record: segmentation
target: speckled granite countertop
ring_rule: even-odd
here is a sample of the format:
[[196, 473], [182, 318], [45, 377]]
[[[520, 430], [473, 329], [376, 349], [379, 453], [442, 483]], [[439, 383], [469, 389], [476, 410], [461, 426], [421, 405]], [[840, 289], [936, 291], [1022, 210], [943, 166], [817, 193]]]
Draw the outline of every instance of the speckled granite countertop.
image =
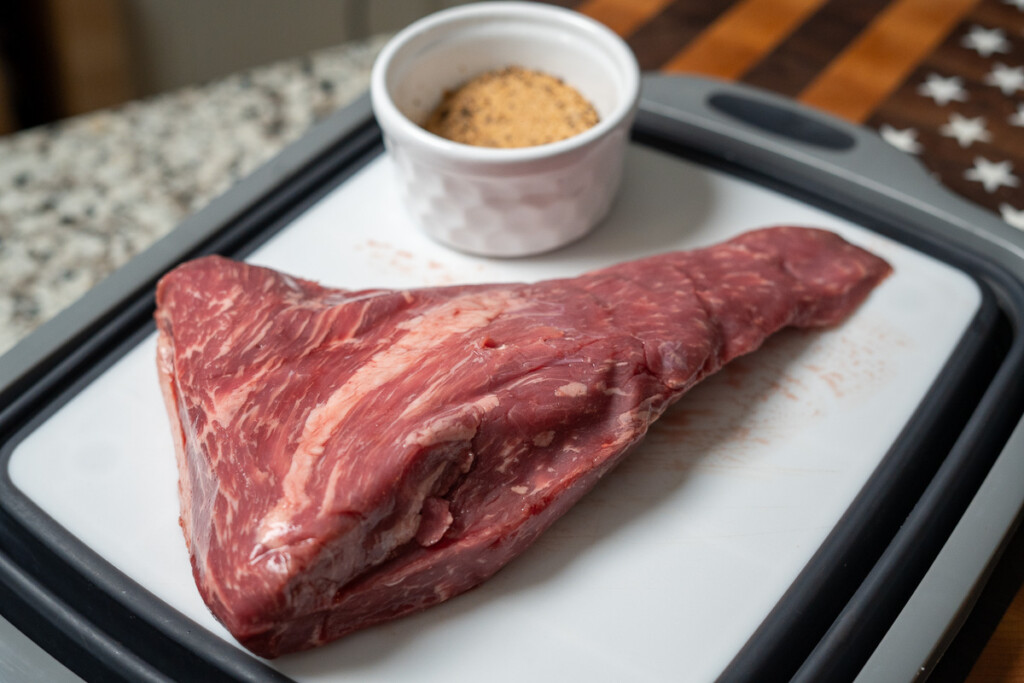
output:
[[354, 99], [367, 88], [373, 60], [387, 38], [380, 36], [245, 72], [224, 79], [0, 138], [0, 355], [82, 295], [86, 291], [304, 133], [315, 122]]

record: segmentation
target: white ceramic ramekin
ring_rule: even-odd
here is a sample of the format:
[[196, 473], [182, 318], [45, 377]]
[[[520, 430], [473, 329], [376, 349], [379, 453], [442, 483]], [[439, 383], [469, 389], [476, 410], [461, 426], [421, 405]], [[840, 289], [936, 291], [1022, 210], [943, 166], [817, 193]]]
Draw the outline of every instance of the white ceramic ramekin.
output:
[[[490, 2], [457, 7], [428, 16], [401, 31], [385, 47], [374, 65], [371, 80], [372, 106], [394, 164], [402, 198], [418, 224], [435, 239], [456, 249], [485, 256], [522, 256], [549, 251], [584, 236], [608, 213], [621, 181], [624, 154], [639, 95], [640, 74], [636, 59], [626, 44], [605, 26], [571, 10], [526, 2]], [[484, 72], [512, 65], [542, 71], [563, 79], [591, 102], [601, 118], [596, 126], [569, 139], [538, 146], [508, 149], [476, 147], [448, 141], [420, 127], [445, 92]]]

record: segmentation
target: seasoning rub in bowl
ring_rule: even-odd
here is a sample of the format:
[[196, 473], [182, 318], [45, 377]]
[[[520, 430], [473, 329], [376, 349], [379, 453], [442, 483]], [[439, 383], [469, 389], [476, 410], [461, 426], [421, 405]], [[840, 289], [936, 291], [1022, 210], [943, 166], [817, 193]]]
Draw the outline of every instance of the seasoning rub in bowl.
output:
[[551, 143], [574, 136], [596, 125], [600, 119], [593, 105], [574, 88], [558, 78], [543, 72], [516, 66], [510, 66], [503, 69], [488, 71], [445, 93], [440, 104], [434, 109], [424, 126], [428, 131], [455, 142], [485, 147], [506, 148], [526, 147]]
[[[371, 100], [394, 171], [395, 188], [413, 221], [436, 241], [462, 251], [482, 256], [517, 257], [543, 253], [582, 238], [607, 215], [620, 185], [629, 133], [639, 98], [640, 69], [628, 45], [607, 27], [577, 12], [535, 2], [482, 2], [446, 9], [413, 23], [390, 40], [376, 60], [371, 78]], [[430, 133], [423, 126], [448, 92], [455, 92], [478, 75], [504, 71], [511, 66], [563, 80], [591, 104], [596, 115], [594, 124], [562, 139], [516, 147], [495, 147], [464, 144]], [[446, 116], [463, 116], [461, 104]], [[526, 80], [509, 79], [509, 85], [522, 86]], [[507, 104], [521, 105], [516, 98]]]

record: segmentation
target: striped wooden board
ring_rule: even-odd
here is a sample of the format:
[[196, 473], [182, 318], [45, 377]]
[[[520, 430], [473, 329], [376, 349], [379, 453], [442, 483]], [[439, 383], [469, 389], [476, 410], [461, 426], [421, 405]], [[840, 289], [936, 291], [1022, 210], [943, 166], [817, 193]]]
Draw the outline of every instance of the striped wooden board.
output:
[[746, 83], [791, 97], [808, 105], [877, 130], [889, 143], [920, 159], [949, 189], [995, 213], [1024, 231], [1024, 0], [582, 0], [557, 2], [604, 22], [628, 41], [644, 70], [707, 75]]

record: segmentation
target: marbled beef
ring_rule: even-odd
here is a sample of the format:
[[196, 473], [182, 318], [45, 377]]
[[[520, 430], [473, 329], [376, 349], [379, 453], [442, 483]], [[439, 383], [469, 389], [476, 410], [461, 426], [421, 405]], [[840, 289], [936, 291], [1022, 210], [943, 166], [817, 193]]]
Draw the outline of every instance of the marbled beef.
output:
[[266, 658], [319, 645], [360, 628], [430, 606], [478, 585], [524, 549], [613, 467], [664, 410], [697, 382], [785, 326], [828, 326], [845, 318], [889, 271], [887, 263], [826, 231], [771, 227], [703, 250], [663, 254], [574, 277], [535, 283], [355, 291], [333, 290], [270, 270], [211, 256], [187, 263], [165, 276], [157, 287], [158, 367], [178, 455], [181, 520], [199, 590], [213, 612], [242, 644]]

